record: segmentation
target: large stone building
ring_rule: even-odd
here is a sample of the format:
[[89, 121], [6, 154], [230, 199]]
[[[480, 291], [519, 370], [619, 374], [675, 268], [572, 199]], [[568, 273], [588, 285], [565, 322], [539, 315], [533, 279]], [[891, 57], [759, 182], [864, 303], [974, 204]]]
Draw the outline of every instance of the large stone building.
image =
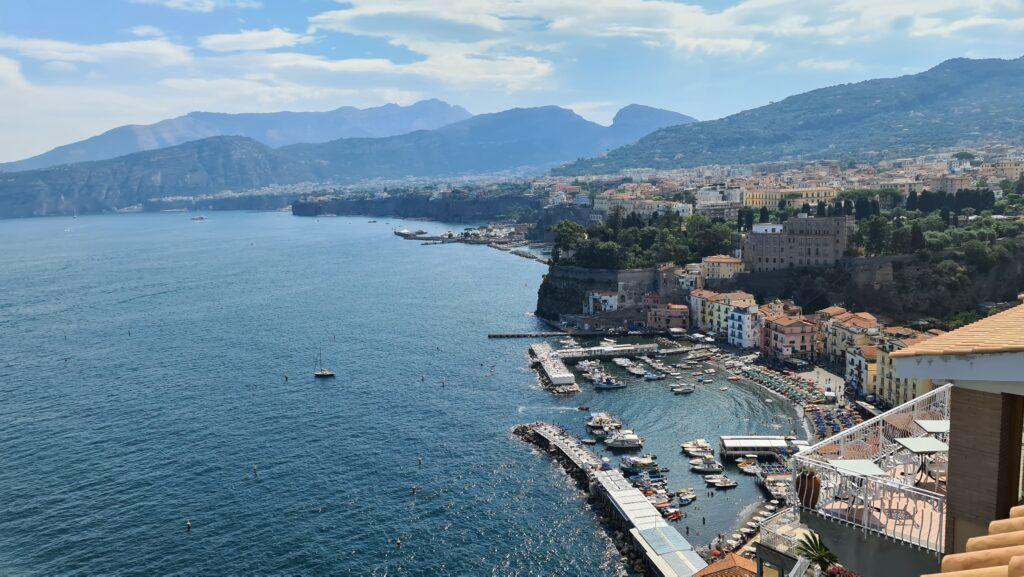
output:
[[831, 266], [844, 256], [848, 244], [849, 222], [846, 217], [806, 217], [791, 219], [782, 225], [781, 231], [777, 228], [756, 227], [743, 237], [742, 258], [747, 271], [758, 272], [786, 269], [790, 267], [819, 266]]
[[726, 255], [716, 255], [704, 257], [701, 262], [704, 278], [714, 280], [729, 279], [733, 278], [736, 274], [743, 271], [743, 263], [741, 259]]

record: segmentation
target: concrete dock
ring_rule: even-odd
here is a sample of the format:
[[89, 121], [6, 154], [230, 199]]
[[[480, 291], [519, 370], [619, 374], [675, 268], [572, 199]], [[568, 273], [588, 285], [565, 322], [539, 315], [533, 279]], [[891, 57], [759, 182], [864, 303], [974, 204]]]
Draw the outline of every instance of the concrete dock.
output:
[[545, 378], [554, 386], [562, 386], [575, 384], [575, 376], [572, 371], [568, 369], [557, 352], [547, 343], [536, 343], [530, 346], [530, 353], [533, 359], [533, 363], [539, 366], [544, 378]]
[[602, 467], [601, 459], [571, 435], [553, 425], [544, 422], [516, 427], [516, 434], [545, 449], [561, 461], [569, 474], [588, 486], [591, 496], [610, 520], [611, 526], [628, 533], [629, 549], [635, 568], [652, 577], [690, 577], [707, 565], [683, 536], [665, 520], [643, 493], [631, 485], [617, 469]]

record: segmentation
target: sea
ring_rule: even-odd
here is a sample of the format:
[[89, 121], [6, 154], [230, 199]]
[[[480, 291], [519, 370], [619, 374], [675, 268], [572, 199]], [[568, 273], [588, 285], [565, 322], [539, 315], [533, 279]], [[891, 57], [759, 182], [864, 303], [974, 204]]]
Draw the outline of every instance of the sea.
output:
[[[696, 487], [699, 498], [677, 525], [697, 547], [730, 532], [765, 499], [751, 478], [731, 470], [740, 487], [708, 497], [699, 477], [689, 472], [678, 443], [698, 437], [717, 443], [719, 434], [780, 433], [798, 427], [794, 411], [751, 385], [703, 386], [691, 396], [673, 396], [665, 384], [632, 380], [626, 389], [555, 397], [543, 389], [527, 360], [528, 339], [487, 339], [487, 333], [544, 330], [532, 313], [545, 265], [480, 245], [425, 245], [396, 237], [392, 229], [461, 230], [462, 225], [353, 217], [311, 218], [276, 212], [212, 212], [201, 222], [182, 212], [0, 220], [0, 575], [167, 575], [624, 576], [626, 567], [584, 493], [550, 458], [510, 433], [515, 425], [544, 419], [585, 435], [583, 405], [616, 414], [646, 439], [645, 452], [656, 452], [674, 487]], [[332, 381], [312, 378], [320, 362], [338, 373]]]

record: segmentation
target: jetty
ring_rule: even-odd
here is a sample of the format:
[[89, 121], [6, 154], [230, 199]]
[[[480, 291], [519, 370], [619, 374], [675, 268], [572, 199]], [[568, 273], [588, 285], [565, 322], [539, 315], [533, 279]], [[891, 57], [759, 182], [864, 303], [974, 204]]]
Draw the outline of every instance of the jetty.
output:
[[708, 565], [695, 551], [691, 544], [672, 526], [667, 522], [641, 491], [631, 485], [619, 471], [605, 466], [601, 459], [572, 435], [551, 424], [539, 422], [516, 427], [515, 434], [545, 450], [561, 462], [568, 473], [587, 487], [591, 498], [608, 519], [612, 531], [621, 531], [629, 537], [616, 544], [630, 558], [634, 569], [649, 577], [690, 577]]
[[575, 382], [575, 375], [564, 363], [557, 352], [548, 343], [536, 343], [531, 346], [529, 351], [533, 365], [537, 366], [543, 380], [552, 386], [556, 392], [572, 393], [580, 391]]

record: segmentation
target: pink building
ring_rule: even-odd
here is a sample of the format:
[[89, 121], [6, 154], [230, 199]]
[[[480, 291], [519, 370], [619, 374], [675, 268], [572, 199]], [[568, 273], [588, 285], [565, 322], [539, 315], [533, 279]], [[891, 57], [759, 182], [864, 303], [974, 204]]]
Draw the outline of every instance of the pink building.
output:
[[685, 304], [669, 304], [651, 308], [647, 313], [647, 328], [654, 330], [662, 330], [667, 331], [671, 329], [680, 329], [687, 332], [689, 325], [689, 309]]
[[804, 317], [785, 314], [766, 319], [767, 339], [765, 346], [768, 350], [768, 354], [777, 359], [782, 360], [788, 358], [810, 359], [812, 357], [815, 332], [815, 325]]

